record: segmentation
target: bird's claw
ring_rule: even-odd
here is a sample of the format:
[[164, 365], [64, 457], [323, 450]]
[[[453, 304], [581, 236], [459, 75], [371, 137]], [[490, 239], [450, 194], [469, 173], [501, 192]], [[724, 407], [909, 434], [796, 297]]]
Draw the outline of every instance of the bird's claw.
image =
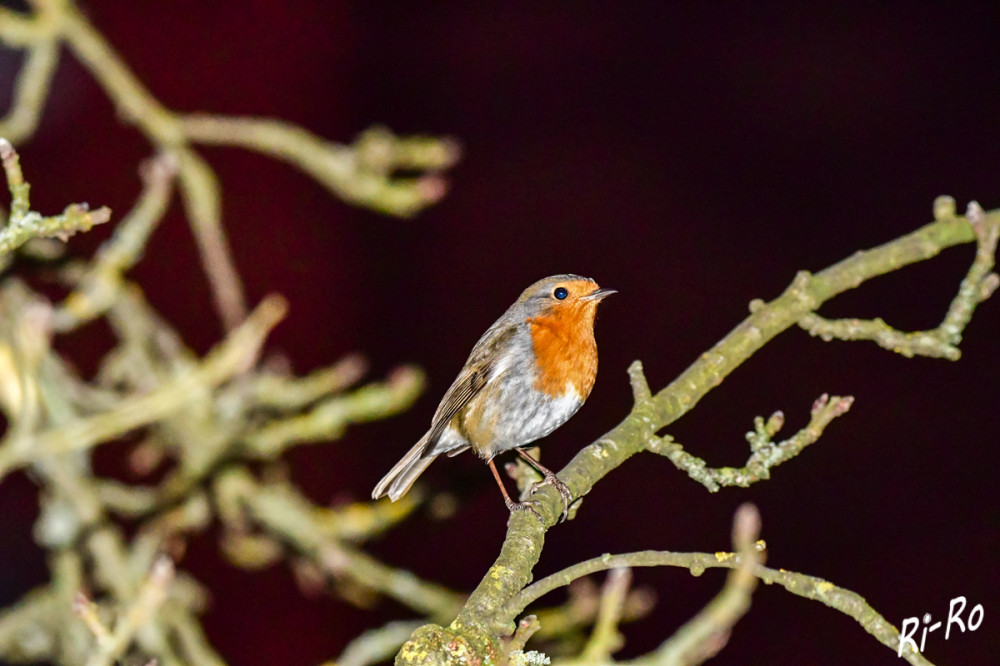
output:
[[530, 489], [529, 494], [533, 494], [536, 490], [545, 485], [553, 485], [559, 493], [563, 501], [563, 510], [559, 522], [563, 522], [567, 520], [569, 508], [573, 502], [572, 495], [567, 485], [558, 478], [555, 474], [550, 472], [544, 475], [544, 479], [533, 484]]
[[529, 511], [535, 515], [540, 521], [544, 523], [544, 520], [539, 512], [531, 505], [539, 503], [534, 500], [527, 500], [520, 502], [515, 502], [508, 498], [506, 502], [507, 507], [512, 516], [515, 512], [522, 511]]

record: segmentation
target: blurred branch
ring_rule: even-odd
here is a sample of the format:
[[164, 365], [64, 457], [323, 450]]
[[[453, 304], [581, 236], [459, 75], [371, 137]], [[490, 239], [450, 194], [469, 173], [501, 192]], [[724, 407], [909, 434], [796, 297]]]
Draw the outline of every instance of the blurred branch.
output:
[[235, 329], [226, 340], [210, 352], [200, 367], [178, 377], [151, 393], [134, 397], [103, 413], [79, 419], [35, 436], [31, 439], [21, 438], [13, 440], [9, 437], [0, 442], [0, 477], [34, 460], [84, 449], [165, 417], [199, 396], [206, 390], [251, 367], [268, 332], [284, 317], [287, 307], [283, 297], [271, 296], [264, 300], [239, 328]]
[[69, 600], [63, 598], [51, 587], [36, 590], [19, 600], [17, 604], [0, 611], [0, 653], [7, 659], [12, 660], [37, 662], [44, 660], [57, 652], [59, 634], [53, 625], [53, 619], [61, 617], [60, 606], [69, 605]]
[[10, 142], [18, 144], [30, 137], [35, 132], [59, 58], [59, 49], [57, 40], [47, 37], [34, 42], [27, 50], [24, 62], [16, 80], [12, 107], [6, 116], [0, 120], [0, 136], [6, 137]]
[[[411, 367], [398, 368], [385, 381], [360, 384], [367, 366], [357, 354], [300, 378], [279, 363], [258, 363], [264, 340], [288, 309], [281, 296], [269, 296], [250, 314], [223, 227], [220, 183], [214, 171], [195, 149], [195, 144], [234, 145], [281, 159], [301, 169], [348, 202], [407, 217], [438, 201], [447, 190], [444, 174], [459, 158], [454, 140], [396, 136], [379, 127], [364, 133], [351, 146], [327, 142], [292, 124], [274, 120], [179, 115], [160, 104], [71, 0], [30, 0], [28, 14], [0, 7], [0, 42], [26, 52], [8, 113], [0, 122], [0, 133], [25, 142], [36, 131], [63, 47], [89, 71], [125, 121], [139, 129], [158, 154], [140, 169], [144, 186], [134, 206], [90, 261], [68, 260], [54, 272], [71, 293], [57, 305], [12, 275], [0, 285], [0, 404], [8, 427], [0, 441], [0, 477], [25, 467], [39, 487], [40, 512], [33, 537], [49, 554], [51, 580], [0, 613], [0, 659], [100, 665], [134, 660], [166, 666], [223, 664], [203, 633], [198, 616], [207, 604], [207, 592], [170, 562], [182, 559], [189, 534], [222, 523], [221, 547], [236, 564], [253, 568], [287, 556], [305, 586], [314, 571], [347, 600], [360, 605], [381, 593], [440, 621], [455, 614], [464, 597], [377, 561], [357, 546], [410, 514], [421, 500], [419, 493], [396, 505], [359, 503], [331, 508], [315, 506], [292, 486], [274, 480], [274, 463], [263, 467], [270, 481], [258, 485], [246, 465], [252, 460], [273, 459], [294, 444], [339, 438], [349, 425], [384, 418], [409, 406], [423, 387], [423, 374]], [[126, 277], [145, 252], [172, 199], [176, 182], [227, 337], [200, 359]], [[6, 268], [17, 248], [43, 261], [55, 253], [37, 239], [62, 239], [110, 219], [110, 211], [73, 203], [60, 215], [46, 217], [32, 211], [18, 156], [9, 142], [0, 139], [0, 159], [11, 195], [10, 215], [0, 230], [0, 268]], [[55, 348], [55, 337], [103, 317], [115, 339], [92, 381], [83, 379]], [[416, 625], [407, 622], [360, 638], [343, 655], [348, 664], [390, 653]], [[130, 473], [152, 478], [143, 486], [96, 476], [91, 466], [94, 447], [120, 441]]]
[[253, 378], [251, 385], [248, 389], [251, 394], [251, 399], [260, 406], [282, 410], [295, 410], [309, 405], [331, 394], [339, 393], [358, 382], [367, 371], [367, 361], [357, 353], [345, 357], [331, 366], [319, 369], [304, 377], [290, 377], [285, 374], [264, 371]]
[[580, 654], [579, 661], [583, 663], [599, 663], [607, 660], [624, 645], [624, 640], [617, 628], [623, 616], [624, 607], [632, 577], [630, 569], [624, 568], [616, 568], [611, 570], [603, 588], [600, 600], [599, 611], [590, 638]]
[[398, 651], [399, 647], [422, 622], [408, 621], [395, 621], [378, 628], [367, 631], [350, 642], [337, 660], [323, 666], [366, 666], [387, 661]]
[[[231, 331], [246, 315], [245, 295], [222, 223], [220, 188], [216, 173], [193, 148], [194, 143], [237, 146], [281, 159], [304, 171], [345, 201], [388, 214], [408, 217], [437, 202], [447, 192], [443, 172], [456, 163], [461, 152], [455, 140], [426, 137], [397, 137], [381, 127], [367, 131], [351, 147], [328, 142], [295, 125], [279, 120], [201, 115], [183, 116], [163, 106], [144, 86], [117, 53], [71, 1], [35, 1], [35, 14], [25, 15], [5, 9], [0, 12], [0, 38], [10, 47], [30, 49], [21, 74], [14, 104], [6, 120], [6, 127], [21, 140], [31, 135], [51, 83], [59, 45], [65, 45], [97, 81], [118, 111], [120, 117], [143, 133], [159, 152], [172, 154], [176, 160], [180, 192], [224, 328]], [[416, 178], [395, 177], [398, 170], [425, 172]]]
[[295, 552], [307, 558], [323, 576], [335, 582], [353, 584], [394, 599], [418, 612], [440, 620], [454, 616], [464, 599], [462, 595], [422, 580], [409, 572], [386, 565], [357, 549], [351, 542], [362, 540], [383, 531], [412, 511], [414, 500], [394, 503], [377, 503], [372, 511], [358, 513], [349, 507], [345, 510], [315, 507], [292, 486], [287, 484], [258, 484], [245, 470], [231, 470], [220, 477], [216, 488], [217, 502], [225, 508], [223, 516], [233, 530], [246, 533], [247, 527], [242, 511], [268, 535], [285, 544]]
[[[597, 619], [603, 604], [608, 604], [604, 594], [605, 588], [599, 588], [587, 578], [579, 578], [569, 584], [567, 590], [568, 598], [565, 603], [555, 607], [534, 609], [530, 617], [535, 617], [539, 625], [534, 634], [541, 641], [556, 644], [563, 653], [577, 653], [584, 637], [583, 632], [592, 627]], [[649, 588], [635, 588], [627, 590], [615, 619], [618, 625], [634, 622], [646, 618], [654, 608], [657, 596]]]
[[417, 368], [405, 367], [395, 370], [385, 383], [372, 383], [350, 393], [342, 393], [328, 397], [312, 407], [305, 413], [272, 421], [244, 439], [244, 446], [251, 455], [267, 459], [275, 457], [289, 447], [300, 443], [338, 438], [342, 436], [348, 425], [386, 418], [408, 408], [422, 391], [424, 384], [423, 375]]
[[153, 232], [165, 213], [173, 190], [173, 181], [177, 167], [175, 158], [167, 153], [145, 162], [140, 171], [145, 186], [136, 204], [116, 227], [112, 236], [102, 245], [84, 273], [77, 278], [75, 288], [54, 312], [54, 326], [57, 331], [67, 331], [102, 315], [117, 299], [124, 282], [124, 274], [139, 261]]
[[74, 602], [74, 610], [81, 618], [97, 639], [97, 648], [87, 661], [87, 666], [110, 666], [122, 656], [136, 633], [147, 624], [166, 599], [167, 589], [174, 576], [173, 565], [168, 558], [162, 557], [155, 562], [146, 582], [141, 587], [131, 604], [121, 612], [112, 629], [106, 628], [98, 616], [96, 606], [81, 591]]
[[[363, 132], [350, 147], [328, 142], [295, 125], [277, 120], [254, 118], [238, 118], [201, 114], [183, 117], [181, 126], [190, 140], [203, 144], [237, 146], [283, 160], [300, 169], [345, 201], [388, 214], [409, 217], [438, 201], [447, 193], [447, 181], [440, 173], [456, 164], [461, 151], [454, 140], [428, 137], [397, 137], [383, 127], [375, 127]], [[401, 178], [392, 176], [398, 170], [427, 172], [418, 178]]]

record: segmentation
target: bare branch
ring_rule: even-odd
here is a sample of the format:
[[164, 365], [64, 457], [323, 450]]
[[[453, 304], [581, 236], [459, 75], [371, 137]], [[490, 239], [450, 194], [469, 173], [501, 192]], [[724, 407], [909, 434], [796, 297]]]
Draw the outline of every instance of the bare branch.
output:
[[94, 226], [109, 221], [111, 212], [109, 208], [103, 207], [91, 212], [86, 204], [70, 204], [61, 215], [44, 217], [40, 214], [30, 210], [29, 195], [30, 185], [24, 180], [18, 154], [8, 140], [0, 138], [0, 157], [11, 197], [11, 205], [9, 217], [6, 224], [0, 231], [0, 260], [32, 238], [56, 238], [65, 241], [76, 232], [88, 230]]
[[[751, 302], [751, 315], [671, 383], [634, 411], [617, 427], [582, 450], [558, 475], [577, 497], [586, 494], [598, 480], [653, 441], [655, 433], [693, 408], [702, 397], [773, 337], [792, 326], [831, 297], [858, 286], [873, 277], [934, 256], [947, 247], [976, 239], [969, 221], [959, 217], [940, 220], [872, 250], [859, 252], [815, 275], [801, 271], [782, 295], [769, 303]], [[510, 603], [528, 583], [539, 557], [547, 528], [555, 524], [561, 512], [561, 500], [554, 489], [543, 487], [533, 495], [542, 520], [526, 513], [512, 516], [505, 541], [497, 559], [445, 635], [466, 635], [478, 640], [511, 632]], [[842, 399], [818, 405], [814, 426], [827, 422], [850, 406], [848, 400]], [[815, 439], [815, 429], [806, 428], [794, 446], [800, 447]], [[983, 228], [992, 228], [1000, 224], [1000, 213], [994, 212], [984, 216]], [[779, 447], [775, 449], [778, 460], [785, 454]]]
[[[868, 320], [856, 319], [826, 319], [814, 313], [807, 313], [797, 323], [813, 336], [818, 336], [824, 340], [872, 340], [882, 347], [907, 357], [922, 356], [959, 360], [961, 354], [958, 345], [977, 305], [992, 294], [999, 282], [996, 274], [992, 273], [1000, 225], [987, 223], [985, 212], [976, 202], [971, 202], [968, 207], [966, 218], [975, 235], [977, 246], [975, 258], [939, 326], [928, 331], [904, 332], [893, 328], [880, 318]], [[935, 215], [947, 220], [953, 219], [954, 201], [949, 198], [943, 202], [935, 201]]]
[[701, 483], [711, 492], [716, 492], [722, 487], [733, 486], [744, 487], [769, 478], [771, 469], [795, 457], [811, 444], [816, 442], [833, 419], [846, 413], [853, 403], [853, 397], [828, 396], [824, 394], [813, 403], [809, 424], [791, 437], [777, 444], [771, 442], [771, 437], [779, 431], [784, 422], [784, 414], [778, 410], [766, 422], [759, 415], [755, 420], [755, 431], [746, 434], [752, 452], [746, 464], [739, 468], [728, 467], [710, 468], [704, 460], [689, 453], [678, 443], [667, 437], [651, 437], [647, 443], [647, 450], [667, 457], [680, 469], [688, 473], [691, 478]]

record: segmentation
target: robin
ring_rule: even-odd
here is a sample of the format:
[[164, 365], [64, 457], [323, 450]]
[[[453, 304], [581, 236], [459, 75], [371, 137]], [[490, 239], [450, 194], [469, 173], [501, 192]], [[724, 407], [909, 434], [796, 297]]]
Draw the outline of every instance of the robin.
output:
[[473, 348], [469, 358], [437, 408], [428, 431], [373, 489], [373, 500], [388, 495], [393, 502], [403, 496], [429, 464], [441, 453], [453, 456], [470, 448], [488, 463], [510, 511], [531, 509], [527, 502], [517, 503], [510, 498], [492, 459], [497, 454], [511, 449], [545, 476], [543, 482], [556, 486], [564, 500], [564, 519], [571, 499], [567, 486], [551, 471], [520, 449], [560, 427], [584, 404], [595, 382], [598, 358], [593, 329], [598, 303], [616, 290], [600, 288], [593, 279], [567, 274], [546, 277], [527, 288], [507, 311], [486, 331]]

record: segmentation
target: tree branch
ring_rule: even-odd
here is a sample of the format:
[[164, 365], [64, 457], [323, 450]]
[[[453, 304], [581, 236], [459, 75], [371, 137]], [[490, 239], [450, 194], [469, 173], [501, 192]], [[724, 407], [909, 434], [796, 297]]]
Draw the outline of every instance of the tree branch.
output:
[[32, 238], [57, 238], [64, 241], [77, 232], [89, 230], [95, 225], [107, 222], [110, 218], [111, 211], [106, 206], [91, 212], [86, 204], [71, 204], [59, 215], [45, 217], [38, 213], [30, 210], [29, 194], [30, 186], [23, 177], [18, 154], [7, 139], [0, 138], [0, 158], [11, 197], [10, 212], [6, 223], [0, 231], [0, 262], [6, 262], [6, 256]]
[[[641, 551], [621, 554], [606, 554], [580, 562], [548, 576], [525, 588], [512, 599], [506, 610], [513, 615], [518, 614], [544, 595], [577, 579], [606, 570], [627, 567], [673, 566], [688, 569], [693, 576], [700, 576], [709, 568], [737, 569], [748, 563], [745, 555], [739, 552], [691, 553], [664, 551]], [[898, 650], [899, 631], [871, 607], [863, 597], [820, 578], [790, 571], [765, 567], [756, 563], [751, 573], [766, 584], [778, 584], [793, 594], [822, 603], [849, 616], [860, 624], [865, 630], [894, 651]], [[903, 656], [913, 666], [932, 666], [920, 653], [905, 652]], [[754, 550], [759, 553], [766, 548], [762, 540], [754, 543]]]
[[[984, 212], [977, 202], [968, 204], [967, 217], [977, 240], [976, 256], [939, 326], [927, 331], [905, 332], [894, 329], [879, 318], [869, 320], [853, 319], [830, 320], [813, 313], [805, 314], [797, 323], [806, 331], [825, 340], [872, 340], [882, 347], [907, 357], [924, 356], [957, 360], [962, 356], [958, 346], [963, 330], [970, 320], [975, 307], [990, 296], [1000, 283], [1000, 278], [992, 271], [1000, 226], [987, 224]], [[954, 216], [954, 201], [949, 197], [941, 197], [935, 203], [935, 214], [947, 219]]]
[[661, 437], [651, 436], [647, 442], [647, 449], [670, 459], [678, 468], [703, 485], [711, 492], [716, 492], [722, 487], [747, 487], [754, 483], [770, 478], [771, 469], [795, 457], [809, 445], [818, 440], [827, 426], [833, 419], [846, 413], [853, 403], [853, 397], [830, 396], [823, 394], [812, 405], [810, 422], [793, 436], [777, 444], [770, 440], [783, 426], [784, 418], [782, 411], [775, 412], [766, 422], [759, 416], [755, 418], [755, 431], [746, 434], [752, 452], [746, 464], [739, 468], [727, 467], [709, 468], [704, 460], [685, 451], [684, 447], [668, 436]]

